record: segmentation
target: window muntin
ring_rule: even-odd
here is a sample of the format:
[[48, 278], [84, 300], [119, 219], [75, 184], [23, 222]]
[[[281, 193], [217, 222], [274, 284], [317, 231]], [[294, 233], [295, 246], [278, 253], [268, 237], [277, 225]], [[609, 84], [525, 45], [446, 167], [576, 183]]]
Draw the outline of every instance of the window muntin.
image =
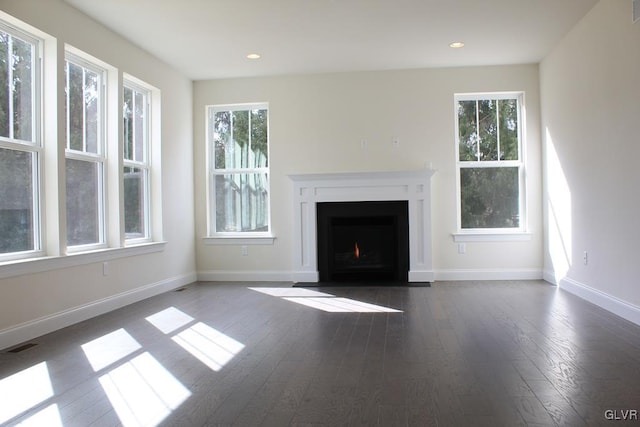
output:
[[66, 175], [67, 247], [103, 246], [105, 242], [106, 229], [105, 218], [105, 164], [106, 160], [104, 143], [105, 135], [105, 70], [68, 52], [65, 64], [66, 85], [65, 90], [65, 109], [67, 124], [66, 159], [65, 163]]
[[37, 39], [0, 23], [0, 260], [30, 256], [41, 248], [40, 221], [40, 187], [39, 183], [41, 151], [39, 117], [40, 94], [39, 87], [39, 68], [40, 44]]
[[270, 232], [269, 215], [268, 120], [268, 104], [252, 104], [250, 105], [220, 106], [208, 106], [208, 141], [210, 149], [211, 188], [212, 190], [210, 228], [213, 234], [245, 235], [250, 234], [266, 234]]
[[458, 228], [465, 231], [482, 230], [524, 231], [526, 225], [524, 215], [524, 173], [522, 127], [522, 93], [500, 94], [456, 95], [456, 128], [458, 183]]
[[124, 148], [123, 152], [124, 210], [125, 238], [129, 240], [150, 239], [150, 167], [149, 142], [150, 122], [149, 118], [150, 104], [150, 91], [125, 80], [123, 91]]

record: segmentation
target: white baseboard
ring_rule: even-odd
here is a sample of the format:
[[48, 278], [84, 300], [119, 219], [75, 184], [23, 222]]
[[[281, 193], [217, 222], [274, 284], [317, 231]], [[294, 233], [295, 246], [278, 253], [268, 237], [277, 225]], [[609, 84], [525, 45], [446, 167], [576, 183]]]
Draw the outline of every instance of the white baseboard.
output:
[[23, 323], [0, 331], [0, 349], [6, 349], [21, 343], [108, 312], [159, 294], [173, 290], [196, 281], [197, 277], [195, 273], [189, 273], [183, 275], [167, 279], [95, 301], [44, 317]]
[[558, 281], [556, 277], [554, 272], [551, 270], [546, 270], [546, 268], [543, 272], [543, 280], [547, 281], [547, 282], [552, 284], [558, 286]]
[[293, 274], [289, 271], [244, 271], [222, 270], [211, 270], [207, 271], [199, 271], [197, 275], [199, 281], [230, 281], [267, 282], [289, 282], [293, 281]]
[[640, 325], [640, 307], [629, 303], [625, 301], [579, 282], [566, 277], [559, 281], [558, 286], [560, 288], [615, 314], [635, 324]]
[[478, 269], [470, 270], [435, 270], [435, 281], [450, 281], [493, 280], [538, 280], [543, 278], [543, 274], [541, 270], [537, 269], [512, 269], [488, 270]]
[[[418, 271], [409, 272], [409, 281], [414, 282], [420, 282], [465, 280], [538, 280], [543, 278], [542, 271], [537, 269], [519, 269], [515, 270], [452, 270]], [[318, 277], [317, 272], [264, 271], [244, 271], [222, 270], [198, 271], [198, 281], [262, 281], [279, 282], [283, 281], [304, 282], [318, 282]]]

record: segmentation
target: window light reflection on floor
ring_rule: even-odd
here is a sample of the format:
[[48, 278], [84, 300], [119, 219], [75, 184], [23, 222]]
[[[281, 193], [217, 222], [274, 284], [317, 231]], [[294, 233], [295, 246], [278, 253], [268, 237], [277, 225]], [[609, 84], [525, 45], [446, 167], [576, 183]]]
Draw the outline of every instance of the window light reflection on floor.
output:
[[337, 297], [333, 295], [308, 289], [296, 288], [284, 288], [254, 287], [249, 289], [269, 295], [282, 298], [282, 299], [327, 312], [339, 312], [344, 313], [348, 312], [359, 313], [398, 313], [403, 311], [395, 309], [342, 297]]
[[145, 352], [105, 374], [99, 380], [123, 426], [156, 426], [191, 395], [190, 391], [186, 388], [155, 359], [149, 353]]
[[43, 362], [0, 380], [0, 424], [1, 424], [17, 416], [54, 396], [53, 390], [49, 374], [47, 362]]
[[[219, 331], [201, 322], [197, 322], [174, 336], [172, 340], [212, 370], [218, 371], [243, 349], [244, 345]], [[146, 318], [152, 324], [166, 335], [172, 333], [196, 320], [175, 307], [170, 307]]]
[[175, 336], [171, 339], [211, 369], [215, 371], [218, 371], [243, 349], [244, 345], [237, 341], [201, 322], [199, 322]]
[[340, 298], [336, 297], [332, 298], [328, 298], [324, 297], [320, 298], [303, 298], [297, 297], [289, 298], [287, 297], [282, 299], [328, 312], [352, 312], [365, 313], [388, 312], [402, 312], [395, 309], [364, 303], [359, 301], [346, 298]]
[[149, 322], [165, 334], [171, 333], [195, 320], [194, 318], [174, 307], [170, 307], [146, 318]]
[[40, 427], [44, 426], [51, 427], [63, 427], [63, 425], [58, 408], [57, 404], [52, 404], [17, 425], [17, 427]]
[[127, 332], [123, 329], [119, 329], [87, 343], [81, 346], [94, 371], [96, 372], [124, 358], [141, 348], [141, 345]]

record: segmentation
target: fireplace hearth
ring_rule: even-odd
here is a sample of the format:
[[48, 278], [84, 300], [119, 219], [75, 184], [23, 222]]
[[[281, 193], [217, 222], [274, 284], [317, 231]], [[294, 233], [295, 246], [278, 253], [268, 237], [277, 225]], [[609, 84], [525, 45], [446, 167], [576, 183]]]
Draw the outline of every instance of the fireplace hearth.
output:
[[369, 202], [331, 202], [317, 203], [317, 230], [319, 278], [321, 282], [404, 282], [408, 281], [409, 259], [409, 242], [408, 205], [407, 201], [373, 201]]

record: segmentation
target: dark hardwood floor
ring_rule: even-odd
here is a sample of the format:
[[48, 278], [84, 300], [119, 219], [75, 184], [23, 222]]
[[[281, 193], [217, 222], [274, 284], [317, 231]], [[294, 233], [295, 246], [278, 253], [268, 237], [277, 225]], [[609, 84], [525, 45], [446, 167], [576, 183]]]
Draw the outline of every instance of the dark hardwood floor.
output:
[[31, 341], [35, 346], [16, 353], [0, 352], [0, 424], [87, 426], [146, 425], [185, 426], [233, 425], [246, 426], [328, 425], [399, 426], [515, 426], [519, 425], [562, 426], [607, 425], [625, 423], [637, 424], [640, 407], [640, 327], [541, 281], [523, 282], [436, 282], [430, 287], [347, 287], [293, 288], [291, 283], [200, 283], [146, 300]]

